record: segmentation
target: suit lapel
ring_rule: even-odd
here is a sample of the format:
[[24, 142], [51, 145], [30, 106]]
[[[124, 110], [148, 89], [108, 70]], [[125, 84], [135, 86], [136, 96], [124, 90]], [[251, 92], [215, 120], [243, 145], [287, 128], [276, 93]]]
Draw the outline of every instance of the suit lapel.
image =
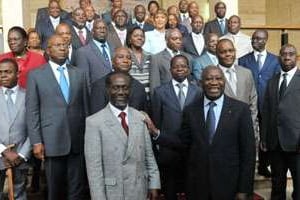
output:
[[180, 112], [181, 112], [181, 109], [179, 101], [174, 89], [172, 82], [173, 81], [170, 81], [167, 88], [166, 88], [165, 92], [166, 98], [170, 100], [171, 103], [172, 101], [172, 104], [171, 104], [174, 110], [176, 110]]
[[[77, 87], [77, 81], [76, 81], [77, 79], [75, 71], [70, 67], [71, 66], [67, 64], [68, 73], [69, 77], [69, 102], [67, 103], [71, 103], [73, 98], [75, 94], [74, 94], [76, 90], [75, 88]], [[61, 93], [62, 95], [62, 92]]]
[[106, 62], [104, 57], [102, 53], [100, 51], [96, 44], [92, 41], [91, 43], [90, 41], [90, 46], [92, 50], [92, 52], [94, 52], [96, 56], [96, 57], [100, 57], [99, 61], [103, 63], [104, 67], [109, 68], [107, 69], [111, 70], [110, 64]]
[[191, 32], [188, 38], [190, 41], [189, 41], [191, 45], [192, 43], [192, 50], [194, 54], [199, 56], [199, 54], [198, 53], [195, 45], [192, 37], [192, 33]]
[[241, 72], [238, 66], [236, 65], [235, 64], [236, 74], [236, 80], [237, 78], [236, 86], [236, 95], [233, 96], [238, 96], [237, 94], [241, 94], [243, 93], [242, 89], [243, 90], [246, 88], [241, 87], [245, 84], [243, 83], [245, 79], [244, 80], [244, 76]]
[[7, 122], [8, 124], [9, 122], [9, 117], [8, 113], [7, 104], [4, 93], [3, 94], [3, 90], [1, 86], [0, 89], [0, 107], [3, 113], [4, 113], [5, 119]]
[[190, 82], [188, 88], [188, 89], [185, 101], [185, 106], [190, 105], [188, 104], [192, 103], [192, 101], [194, 98], [196, 94], [196, 90], [193, 85], [192, 86]]
[[25, 94], [22, 90], [22, 89], [19, 88], [17, 91], [16, 101], [15, 103], [15, 107], [16, 111], [12, 117], [12, 120], [10, 125], [12, 125], [18, 115], [18, 114], [20, 110], [21, 108], [22, 110], [22, 105], [24, 105], [25, 98]]
[[[283, 96], [287, 95], [288, 93], [293, 91], [299, 89], [300, 81], [300, 71], [298, 68], [287, 87], [285, 92], [284, 92]], [[278, 87], [278, 84], [277, 85]]]

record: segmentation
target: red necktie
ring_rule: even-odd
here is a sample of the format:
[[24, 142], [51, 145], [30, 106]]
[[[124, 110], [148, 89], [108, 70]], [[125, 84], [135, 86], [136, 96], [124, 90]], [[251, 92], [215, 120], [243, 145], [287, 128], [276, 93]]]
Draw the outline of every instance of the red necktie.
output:
[[79, 30], [78, 33], [79, 38], [83, 46], [84, 45], [86, 44], [86, 41], [84, 37], [83, 32], [82, 30]]
[[121, 112], [119, 115], [119, 116], [121, 119], [121, 124], [127, 135], [129, 134], [129, 129], [125, 119], [126, 117], [126, 113], [125, 112]]

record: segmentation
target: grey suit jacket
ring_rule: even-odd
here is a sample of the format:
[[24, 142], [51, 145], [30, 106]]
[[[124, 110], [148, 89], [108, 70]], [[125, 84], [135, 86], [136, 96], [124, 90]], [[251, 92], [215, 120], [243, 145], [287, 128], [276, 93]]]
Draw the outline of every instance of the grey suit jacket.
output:
[[160, 180], [158, 168], [152, 151], [151, 142], [147, 128], [143, 120], [144, 116], [136, 110], [130, 107], [128, 111], [128, 116], [129, 136], [127, 136], [119, 121], [113, 114], [108, 104], [104, 109], [87, 118], [86, 122], [85, 143], [85, 154], [88, 178], [92, 200], [118, 200], [122, 199], [139, 200], [146, 200], [148, 189], [160, 189]]
[[[6, 100], [3, 91], [2, 87], [0, 87], [0, 110], [1, 108], [0, 117], [0, 143], [5, 146], [12, 144], [16, 144], [14, 148], [16, 152], [21, 154], [26, 157], [27, 160], [30, 157], [31, 147], [26, 127], [25, 112], [25, 90], [20, 88], [17, 90], [17, 94], [15, 106], [17, 111], [13, 117], [13, 121], [9, 121], [8, 117], [8, 113]], [[1, 156], [0, 161], [0, 168], [1, 170], [5, 168]], [[17, 167], [22, 168], [28, 167], [27, 163], [24, 163]]]
[[[167, 49], [164, 49], [164, 50], [160, 52], [157, 54], [151, 56], [150, 66], [151, 64], [150, 71], [150, 91], [152, 95], [154, 89], [155, 88], [163, 84], [165, 84], [169, 82], [172, 78], [170, 71], [170, 62], [172, 58], [171, 54], [169, 53]], [[186, 53], [181, 51], [180, 54], [181, 54], [187, 57], [190, 62], [191, 60], [191, 56]]]
[[258, 112], [257, 99], [257, 94], [255, 85], [251, 71], [241, 66], [235, 65], [237, 81], [237, 87], [236, 96], [234, 93], [227, 80], [226, 79], [225, 90], [225, 94], [233, 98], [241, 101], [248, 104], [250, 109], [254, 128], [257, 137], [258, 135], [258, 127], [257, 116]]
[[39, 68], [32, 71], [29, 74], [27, 82], [26, 105], [26, 117], [29, 136], [32, 144], [43, 143], [45, 147], [45, 155], [50, 157], [53, 156], [62, 156], [67, 155], [70, 153], [83, 153], [85, 118], [88, 115], [88, 93], [86, 76], [84, 72], [76, 67], [67, 64], [68, 74], [69, 74], [70, 92], [69, 102], [67, 103], [64, 98], [59, 85], [54, 75], [50, 65], [47, 63]]
[[[91, 84], [95, 82], [96, 80], [100, 79], [112, 71], [112, 67], [110, 62], [105, 61], [105, 59], [103, 55], [93, 40], [92, 40], [85, 46], [80, 48], [76, 51], [75, 62], [75, 66], [79, 66], [78, 67], [83, 69], [87, 74], [89, 79], [89, 83]], [[109, 46], [110, 52], [106, 52], [109, 53], [111, 58], [112, 58], [113, 54], [113, 48], [110, 44]]]
[[206, 35], [210, 33], [215, 33], [220, 37], [226, 34], [228, 31], [228, 27], [227, 25], [228, 21], [229, 20], [225, 19], [225, 29], [224, 34], [222, 32], [218, 21], [216, 17], [215, 19], [210, 21], [205, 24], [204, 31], [204, 35]]
[[[89, 41], [92, 40], [92, 36], [90, 31], [85, 27], [83, 28], [85, 28], [87, 32], [86, 39], [86, 44], [84, 45], [81, 42], [79, 37], [76, 32], [76, 31], [72, 25], [70, 25], [72, 38], [72, 43], [71, 41], [73, 49], [76, 50], [79, 48], [86, 45], [87, 43], [88, 44]], [[70, 21], [69, 23], [71, 23]]]
[[116, 48], [123, 47], [121, 46], [126, 46], [126, 40], [124, 45], [122, 45], [122, 43], [113, 25], [111, 24], [110, 24], [107, 26], [108, 30], [108, 34], [109, 32], [107, 39], [107, 41], [111, 44]]

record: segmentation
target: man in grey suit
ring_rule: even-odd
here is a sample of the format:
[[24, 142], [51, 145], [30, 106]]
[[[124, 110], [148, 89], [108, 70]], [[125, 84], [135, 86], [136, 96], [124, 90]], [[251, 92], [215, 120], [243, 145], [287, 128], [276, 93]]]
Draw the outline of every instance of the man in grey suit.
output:
[[204, 35], [208, 34], [209, 33], [216, 33], [220, 37], [224, 35], [228, 32], [228, 21], [225, 17], [226, 13], [226, 5], [225, 3], [220, 1], [216, 3], [214, 8], [216, 16], [216, 18], [206, 23], [204, 29]]
[[196, 80], [200, 80], [202, 76], [202, 72], [204, 68], [210, 65], [214, 65], [215, 67], [218, 63], [218, 60], [216, 56], [216, 48], [218, 41], [219, 38], [217, 34], [215, 33], [210, 33], [205, 36], [205, 50], [201, 56], [192, 60], [192, 72], [193, 76]]
[[151, 58], [150, 65], [151, 63], [150, 72], [150, 92], [153, 93], [154, 88], [155, 88], [161, 85], [169, 82], [172, 78], [170, 71], [170, 62], [172, 58], [176, 55], [181, 54], [187, 57], [189, 61], [191, 60], [191, 56], [184, 52], [181, 52], [180, 49], [182, 45], [182, 35], [180, 31], [176, 28], [175, 29], [171, 29], [167, 30], [166, 35], [167, 48], [157, 54], [153, 55]]
[[[5, 172], [7, 168], [12, 168], [13, 173], [14, 193], [14, 198], [17, 200], [26, 200], [26, 182], [28, 167], [29, 167], [26, 162], [29, 158], [31, 150], [31, 146], [26, 128], [25, 113], [25, 91], [17, 85], [18, 79], [18, 65], [15, 60], [8, 58], [0, 61], [0, 106], [1, 110], [0, 115], [0, 128], [1, 132], [0, 139], [0, 151], [1, 155], [0, 160], [0, 199], [3, 199], [3, 190], [5, 178], [6, 177]], [[15, 145], [10, 148], [9, 145]]]
[[111, 60], [113, 53], [113, 47], [108, 43], [107, 38], [108, 32], [106, 23], [100, 19], [95, 19], [92, 31], [93, 39], [85, 46], [78, 49], [76, 53], [75, 61], [75, 65], [81, 68], [87, 72], [90, 84], [94, 83], [96, 80], [100, 79], [112, 71], [112, 67]]
[[67, 199], [78, 200], [82, 200], [82, 195], [84, 179], [84, 165], [83, 150], [84, 138], [85, 118], [88, 114], [88, 92], [86, 76], [84, 72], [77, 68], [67, 64], [68, 47], [62, 37], [58, 35], [54, 35], [49, 39], [46, 51], [49, 56], [49, 62], [37, 69], [32, 71], [29, 75], [27, 83], [26, 106], [26, 114], [27, 126], [30, 140], [33, 145], [33, 153], [37, 159], [45, 160], [45, 168], [48, 187], [48, 200], [63, 200]]
[[227, 39], [220, 39], [217, 45], [216, 53], [219, 61], [219, 66], [223, 72], [225, 76], [226, 81], [225, 90], [225, 94], [230, 97], [241, 101], [248, 104], [250, 108], [256, 139], [258, 139], [259, 135], [258, 128], [258, 122], [257, 117], [258, 113], [257, 100], [257, 94], [255, 85], [254, 80], [252, 74], [250, 70], [244, 67], [240, 66], [234, 64], [236, 57], [236, 51], [233, 44], [231, 40]]
[[158, 199], [158, 189], [160, 189], [159, 171], [152, 151], [151, 141], [147, 127], [143, 120], [145, 118], [143, 114], [128, 105], [131, 78], [128, 74], [121, 72], [113, 72], [106, 77], [106, 88], [108, 92], [109, 102], [104, 109], [87, 118], [86, 122], [85, 143], [85, 154], [88, 177], [92, 200], [101, 200], [108, 199], [115, 200], [119, 199], [142, 200], [146, 200], [148, 195], [150, 200], [154, 200]]

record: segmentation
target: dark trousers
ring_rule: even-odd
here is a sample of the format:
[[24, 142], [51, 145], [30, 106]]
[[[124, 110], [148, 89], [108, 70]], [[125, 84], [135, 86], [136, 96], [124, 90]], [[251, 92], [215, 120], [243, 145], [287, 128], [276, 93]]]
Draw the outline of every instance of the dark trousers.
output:
[[293, 191], [292, 196], [294, 200], [299, 200], [300, 198], [300, 193], [299, 195], [300, 189], [300, 155], [299, 153], [289, 152], [284, 152], [281, 150], [277, 150], [270, 152], [271, 169], [272, 179], [272, 185], [271, 200], [285, 200], [286, 198], [286, 189], [287, 179], [286, 175], [288, 170], [290, 170], [292, 176], [293, 182]]
[[[266, 152], [262, 151], [259, 147], [258, 150], [258, 170], [260, 171], [267, 170], [267, 168], [270, 164], [270, 160], [268, 152]], [[259, 129], [262, 130], [262, 121], [261, 116], [259, 111], [258, 117], [259, 125]]]
[[66, 156], [52, 157], [46, 157], [45, 164], [45, 169], [48, 187], [48, 200], [82, 200], [83, 191], [84, 183], [84, 158], [82, 154], [70, 154]]

